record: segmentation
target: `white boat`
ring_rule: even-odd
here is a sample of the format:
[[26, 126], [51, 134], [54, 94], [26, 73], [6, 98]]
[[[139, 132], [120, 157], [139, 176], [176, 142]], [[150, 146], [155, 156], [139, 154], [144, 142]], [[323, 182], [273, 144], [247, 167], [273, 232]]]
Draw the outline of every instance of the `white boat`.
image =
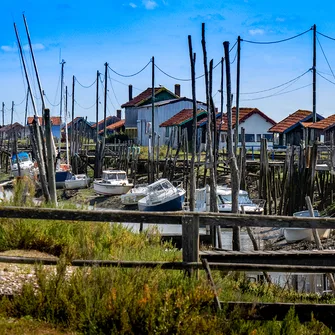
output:
[[138, 201], [138, 207], [140, 211], [173, 211], [182, 210], [186, 191], [182, 188], [173, 186], [168, 180], [163, 178], [158, 180], [152, 184], [148, 185], [148, 194], [144, 197]]
[[90, 178], [88, 178], [86, 174], [73, 174], [70, 179], [66, 179], [65, 182], [65, 189], [77, 189], [86, 188], [89, 186], [90, 182]]
[[129, 190], [126, 194], [121, 195], [121, 203], [126, 206], [137, 205], [139, 200], [146, 196], [148, 193], [148, 185], [138, 185], [133, 188]]
[[[242, 206], [245, 213], [248, 214], [263, 214], [264, 208], [265, 200], [254, 199], [250, 199], [247, 191], [241, 190], [240, 189], [238, 197], [239, 211], [242, 212]], [[219, 212], [232, 212], [232, 189], [226, 186], [219, 186], [218, 184], [216, 194], [217, 192], [217, 198], [218, 208]], [[210, 190], [209, 185], [205, 187], [200, 189], [196, 189], [195, 201], [196, 203], [195, 207], [195, 211], [204, 212], [209, 210], [209, 196]]]
[[29, 153], [25, 152], [21, 152], [17, 154], [14, 154], [11, 158], [11, 172], [14, 178], [15, 177], [27, 175], [33, 175], [34, 171], [34, 163]]
[[[288, 243], [292, 243], [304, 240], [307, 241], [314, 241], [314, 237], [313, 234], [312, 229], [308, 228], [285, 228], [284, 231], [284, 236], [286, 240]], [[330, 229], [324, 229], [319, 228], [317, 231], [320, 238], [321, 239], [325, 239], [329, 237], [330, 233]], [[293, 216], [298, 217], [310, 217], [309, 211], [305, 210], [307, 211], [302, 211], [294, 213]], [[318, 211], [314, 209], [314, 214], [315, 218], [320, 216]]]
[[127, 193], [132, 187], [133, 189], [133, 184], [129, 182], [125, 171], [119, 170], [108, 170], [103, 170], [101, 179], [94, 179], [93, 186], [96, 193], [104, 195], [119, 195]]

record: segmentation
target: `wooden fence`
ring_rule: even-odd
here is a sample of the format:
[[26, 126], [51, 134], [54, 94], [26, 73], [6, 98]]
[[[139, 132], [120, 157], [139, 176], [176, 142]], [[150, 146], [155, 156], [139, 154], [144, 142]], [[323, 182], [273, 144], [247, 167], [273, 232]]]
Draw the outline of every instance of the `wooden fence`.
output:
[[[254, 251], [250, 253], [213, 251], [199, 252], [199, 225], [221, 226], [222, 228], [243, 227], [277, 227], [288, 228], [292, 227], [305, 228], [335, 228], [335, 218], [314, 217], [296, 217], [211, 213], [179, 212], [167, 212], [111, 211], [72, 210], [41, 208], [3, 207], [0, 210], [0, 218], [51, 220], [56, 220], [96, 222], [111, 222], [142, 223], [159, 225], [161, 224], [182, 224], [182, 262], [109, 261], [103, 260], [75, 260], [71, 261], [71, 266], [113, 266], [129, 268], [138, 267], [154, 268], [158, 266], [164, 269], [179, 270], [204, 269], [204, 261], [213, 269], [240, 271], [265, 271], [307, 273], [335, 273], [335, 251], [275, 252]], [[270, 320], [276, 317], [278, 321], [283, 319], [291, 307], [294, 307], [301, 321], [309, 321], [312, 313], [318, 320], [322, 321], [330, 327], [335, 329], [335, 320], [333, 316], [335, 312], [335, 305], [325, 304], [261, 303], [236, 302], [227, 302], [227, 312], [233, 312], [237, 305], [240, 309], [241, 316], [251, 319]], [[0, 262], [8, 263], [57, 265], [57, 259], [37, 258], [29, 258], [1, 256]], [[202, 262], [198, 261], [203, 256]]]

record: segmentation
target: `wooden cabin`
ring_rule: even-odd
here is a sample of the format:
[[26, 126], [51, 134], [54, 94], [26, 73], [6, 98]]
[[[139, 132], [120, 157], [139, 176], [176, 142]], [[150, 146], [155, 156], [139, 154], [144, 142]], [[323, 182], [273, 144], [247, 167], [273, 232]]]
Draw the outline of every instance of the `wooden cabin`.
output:
[[[281, 147], [289, 145], [300, 145], [309, 135], [305, 132], [306, 127], [306, 123], [311, 123], [313, 119], [313, 115], [311, 111], [305, 110], [298, 110], [287, 117], [269, 129], [268, 131], [274, 135], [274, 147]], [[323, 120], [325, 118], [317, 113], [316, 116], [317, 121]]]

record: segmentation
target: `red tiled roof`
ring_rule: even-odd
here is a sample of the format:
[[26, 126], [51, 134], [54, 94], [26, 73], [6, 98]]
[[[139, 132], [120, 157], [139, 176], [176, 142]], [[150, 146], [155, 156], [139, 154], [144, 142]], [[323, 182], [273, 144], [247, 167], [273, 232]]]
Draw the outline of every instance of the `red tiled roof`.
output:
[[301, 122], [301, 124], [304, 128], [308, 128], [313, 122]]
[[[115, 116], [108, 116], [106, 119], [106, 124], [107, 122], [107, 121], [111, 119], [111, 118], [115, 118], [119, 119]], [[104, 119], [103, 119], [97, 123], [99, 124], [97, 125], [100, 125], [104, 123]], [[96, 123], [92, 125], [92, 128], [95, 128], [96, 127]]]
[[[273, 125], [276, 125], [276, 122], [272, 119], [270, 118], [258, 109], [256, 108], [245, 107], [241, 107], [240, 109], [239, 107], [239, 124], [245, 121], [250, 117], [255, 114], [257, 114]], [[227, 131], [228, 129], [228, 123], [227, 116], [225, 113], [223, 116], [223, 122], [221, 126], [221, 131]], [[232, 107], [232, 126], [234, 129], [236, 122], [236, 107]], [[222, 121], [220, 117], [220, 120], [217, 121], [218, 122]], [[217, 125], [219, 126], [219, 122]]]
[[[75, 119], [74, 117], [73, 123], [75, 124], [77, 120], [82, 119], [84, 118], [82, 117], [76, 117]], [[67, 125], [68, 128], [71, 127], [72, 123], [72, 121], [70, 121]]]
[[[55, 117], [51, 116], [50, 119], [53, 126], [57, 126], [61, 124], [61, 118], [59, 117]], [[27, 120], [27, 124], [32, 124], [32, 123], [34, 119], [34, 117], [28, 117]], [[42, 117], [38, 117], [40, 124], [42, 124], [42, 119], [43, 121]]]
[[[137, 106], [143, 103], [147, 100], [149, 100], [152, 96], [152, 88], [147, 88], [147, 89], [131, 100], [121, 105], [122, 108], [126, 107], [130, 107]], [[164, 87], [157, 87], [153, 90], [155, 90], [155, 95], [163, 91], [166, 91], [170, 93], [171, 95], [177, 97], [175, 98], [179, 98], [178, 96], [174, 94]]]
[[[160, 124], [160, 127], [165, 127], [181, 125], [183, 123], [188, 120], [192, 120], [193, 116], [193, 109], [183, 109], [178, 113], [173, 116], [169, 119]], [[206, 111], [202, 110], [198, 110], [197, 112], [197, 116], [201, 115], [203, 113], [207, 113]]]
[[[125, 125], [125, 120], [122, 120], [118, 121], [106, 127], [106, 130], [115, 130], [120, 128]], [[103, 128], [100, 132], [99, 130], [99, 134], [103, 134], [104, 132]]]
[[290, 115], [272, 127], [268, 130], [269, 132], [282, 133], [289, 128], [294, 125], [308, 116], [312, 114], [312, 112], [311, 111], [303, 110], [297, 110], [296, 112]]
[[122, 120], [118, 121], [106, 127], [106, 129], [111, 130], [117, 129], [123, 126], [124, 126], [125, 122], [125, 120]]
[[16, 131], [14, 130], [19, 129], [25, 128], [24, 127], [24, 126], [17, 122], [16, 122], [12, 125], [6, 125], [0, 128], [0, 132], [6, 132], [10, 130]]
[[322, 130], [325, 130], [331, 127], [335, 126], [335, 114], [326, 118], [315, 123], [312, 123], [312, 122], [306, 127], [310, 128]]

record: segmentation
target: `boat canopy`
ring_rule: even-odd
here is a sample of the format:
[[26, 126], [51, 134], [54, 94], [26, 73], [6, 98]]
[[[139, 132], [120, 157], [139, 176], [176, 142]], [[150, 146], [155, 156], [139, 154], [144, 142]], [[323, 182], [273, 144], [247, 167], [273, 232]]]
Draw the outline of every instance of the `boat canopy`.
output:
[[126, 172], [122, 171], [103, 171], [103, 178], [101, 179], [110, 180], [125, 180], [127, 179]]
[[17, 157], [19, 161], [19, 162], [23, 162], [31, 160], [29, 154], [26, 152], [21, 152], [17, 154], [14, 154], [11, 158], [13, 164], [17, 163]]

